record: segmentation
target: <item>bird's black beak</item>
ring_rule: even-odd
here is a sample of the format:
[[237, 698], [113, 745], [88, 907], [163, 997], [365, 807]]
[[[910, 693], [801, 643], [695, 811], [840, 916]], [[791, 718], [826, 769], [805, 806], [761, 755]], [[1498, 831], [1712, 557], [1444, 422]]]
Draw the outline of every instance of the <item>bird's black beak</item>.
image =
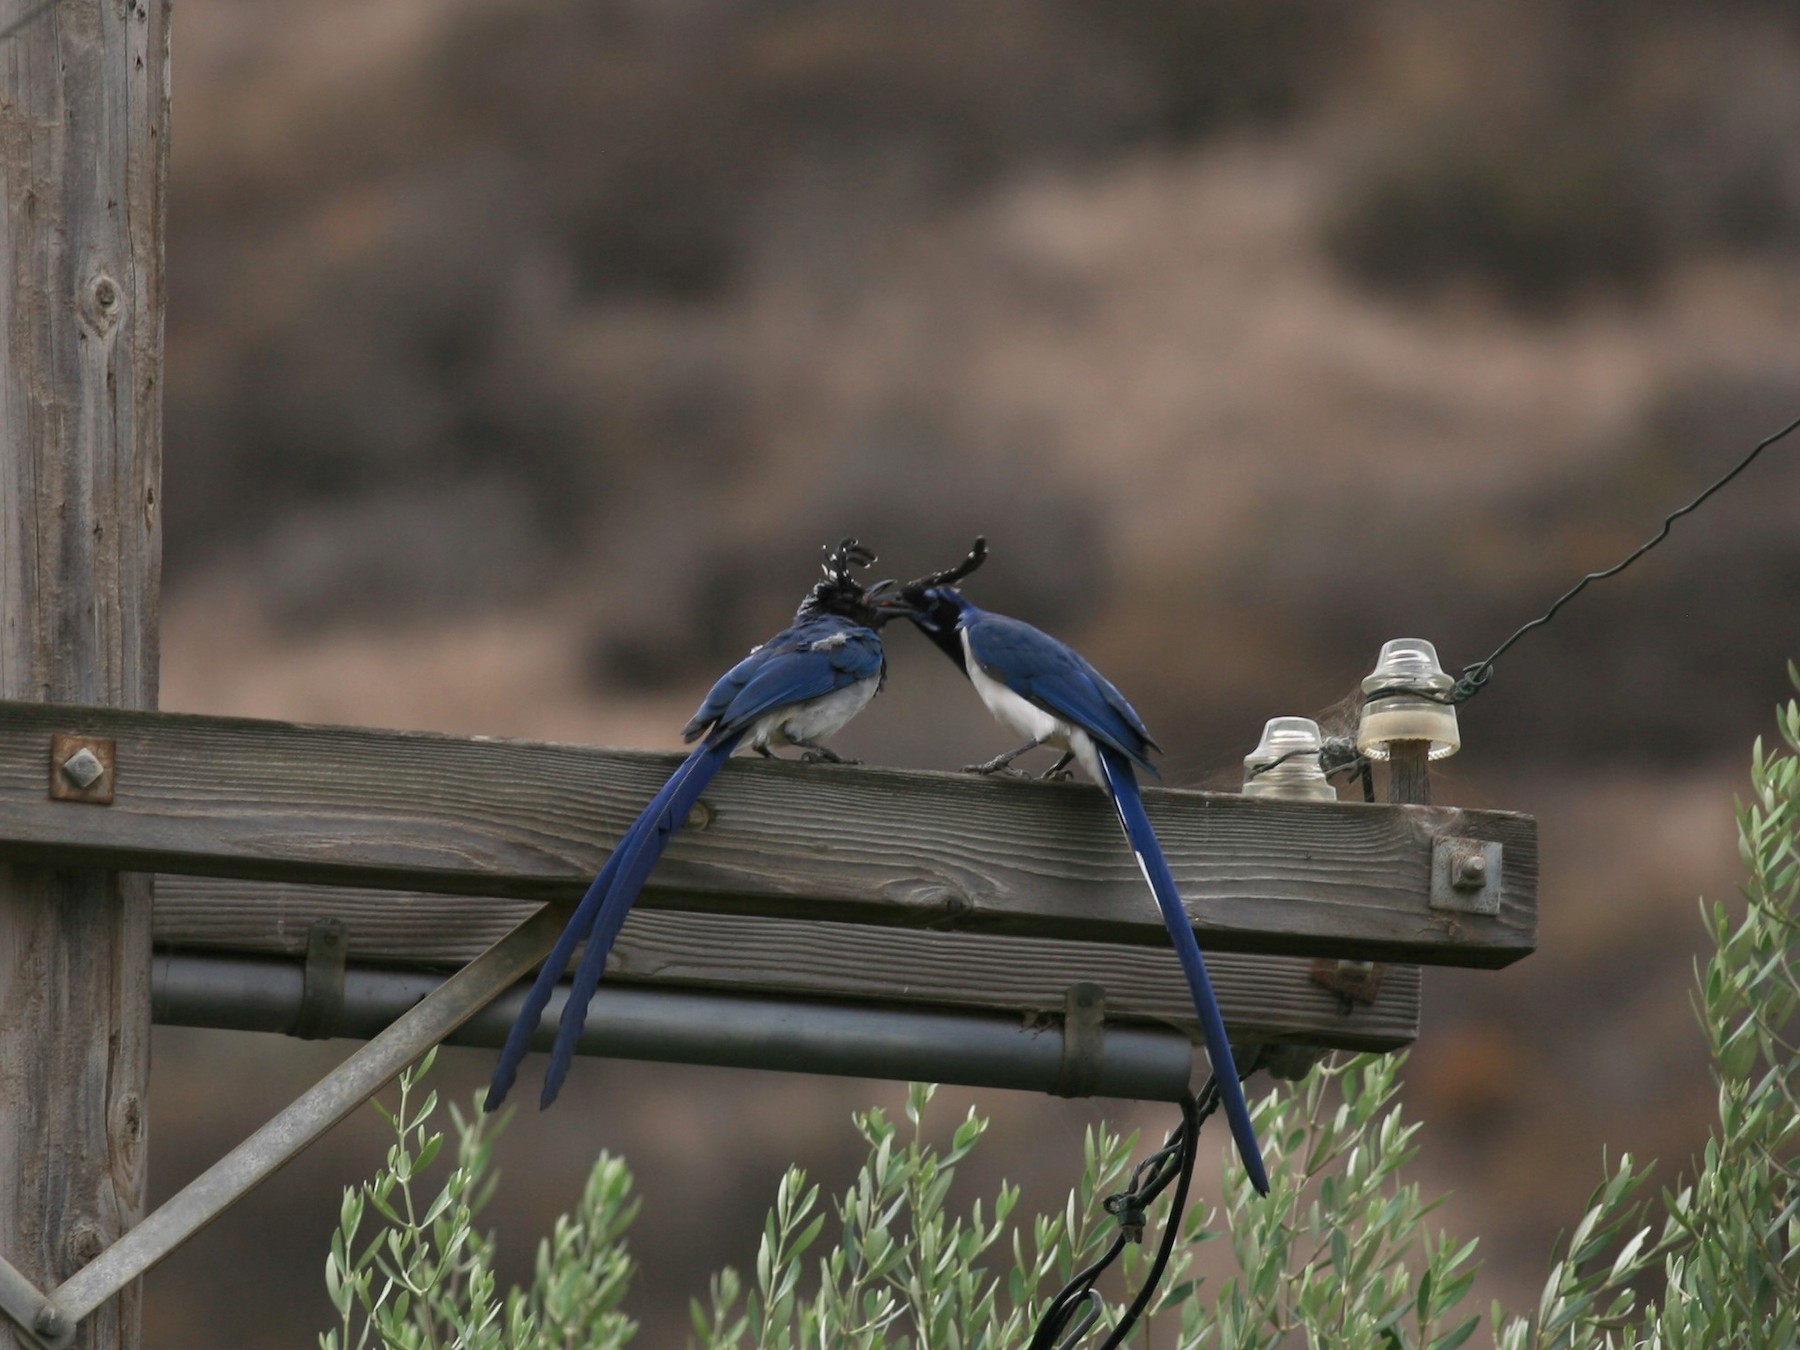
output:
[[914, 601], [908, 597], [904, 588], [895, 579], [886, 579], [866, 588], [864, 596], [865, 603], [874, 610], [890, 616], [911, 613], [915, 607]]

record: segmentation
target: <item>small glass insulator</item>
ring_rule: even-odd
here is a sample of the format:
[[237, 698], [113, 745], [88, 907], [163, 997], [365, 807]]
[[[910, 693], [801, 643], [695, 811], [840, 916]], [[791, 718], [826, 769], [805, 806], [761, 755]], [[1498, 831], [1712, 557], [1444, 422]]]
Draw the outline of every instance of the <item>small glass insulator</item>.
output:
[[1325, 776], [1321, 762], [1322, 736], [1319, 725], [1310, 718], [1289, 716], [1271, 719], [1266, 723], [1259, 746], [1245, 760], [1244, 795], [1306, 800], [1337, 800], [1336, 792]]

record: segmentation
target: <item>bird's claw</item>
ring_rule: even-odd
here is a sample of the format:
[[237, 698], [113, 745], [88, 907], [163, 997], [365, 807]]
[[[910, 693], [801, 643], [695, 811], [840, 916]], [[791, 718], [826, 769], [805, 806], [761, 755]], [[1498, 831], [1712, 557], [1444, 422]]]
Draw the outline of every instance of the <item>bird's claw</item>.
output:
[[855, 766], [861, 765], [862, 761], [852, 758], [841, 756], [832, 751], [819, 749], [812, 749], [804, 752], [800, 757], [801, 763], [827, 763], [831, 764]]
[[1023, 771], [1011, 768], [1005, 765], [989, 762], [963, 766], [961, 772], [983, 776], [996, 777], [1029, 778], [1031, 775]]
[[1042, 781], [1064, 782], [1070, 781], [1075, 777], [1072, 770], [1054, 767], [1043, 772], [1038, 778]]

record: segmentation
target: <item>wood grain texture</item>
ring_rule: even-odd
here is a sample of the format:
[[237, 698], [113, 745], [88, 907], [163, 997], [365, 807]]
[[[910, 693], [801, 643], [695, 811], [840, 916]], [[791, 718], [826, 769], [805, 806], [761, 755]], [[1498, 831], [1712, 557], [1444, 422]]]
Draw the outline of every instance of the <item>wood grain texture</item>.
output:
[[[6, 201], [0, 223], [0, 314], [5, 324], [0, 376], [0, 697], [136, 707], [154, 707], [156, 693], [163, 275], [161, 236], [167, 129], [169, 10], [164, 0], [64, 0], [12, 34], [0, 50], [6, 73], [0, 127]], [[0, 867], [0, 1140], [0, 1246], [30, 1279], [54, 1283], [73, 1272], [139, 1217], [143, 1203], [150, 977], [149, 878], [70, 868], [60, 864]], [[109, 1348], [137, 1345], [138, 1297], [135, 1285], [82, 1324], [77, 1345]], [[46, 747], [39, 749], [37, 793], [43, 796], [49, 767]], [[0, 1348], [19, 1343], [0, 1318]]]
[[1429, 758], [1430, 741], [1404, 740], [1388, 743], [1390, 756], [1387, 771], [1386, 798], [1390, 803], [1423, 805], [1431, 802]]
[[[1194, 1032], [1191, 998], [1172, 951], [997, 935], [906, 931], [824, 922], [640, 911], [631, 915], [608, 962], [608, 980], [868, 1002], [1002, 1010], [1026, 1016], [1063, 1010], [1065, 991], [1076, 982], [1095, 981], [1106, 987], [1108, 1019], [1166, 1023]], [[309, 925], [321, 918], [340, 919], [349, 929], [349, 959], [365, 965], [460, 966], [531, 914], [534, 902], [166, 876], [158, 878], [154, 937], [159, 950], [304, 957]], [[1310, 980], [1308, 960], [1214, 952], [1207, 960], [1228, 1026], [1249, 1038], [1288, 1039], [1347, 1049], [1391, 1049], [1417, 1038], [1420, 995], [1418, 967], [1400, 967], [1372, 1005], [1350, 1006]]]
[[[677, 762], [671, 756], [508, 741], [16, 703], [0, 705], [0, 857], [79, 857], [142, 870], [535, 899], [571, 899], [580, 893], [609, 848]], [[1099, 791], [1088, 786], [876, 769], [737, 760], [725, 767], [655, 873], [645, 907], [1161, 946], [1167, 939], [1158, 913]], [[1536, 835], [1530, 818], [1503, 812], [1277, 801], [1164, 790], [1146, 793], [1147, 806], [1206, 949], [1392, 959], [1472, 966], [1502, 966], [1531, 951], [1536, 941]], [[1444, 831], [1503, 843], [1502, 906], [1495, 916], [1454, 915], [1428, 908], [1431, 840]], [[41, 749], [56, 730], [111, 736], [117, 741], [116, 802], [105, 809], [46, 801]]]

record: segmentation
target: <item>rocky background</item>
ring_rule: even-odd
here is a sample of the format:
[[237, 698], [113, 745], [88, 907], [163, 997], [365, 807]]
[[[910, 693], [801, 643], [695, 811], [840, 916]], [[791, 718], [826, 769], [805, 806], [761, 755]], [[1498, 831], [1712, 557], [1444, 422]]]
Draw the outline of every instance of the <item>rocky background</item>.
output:
[[[1172, 782], [1230, 787], [1266, 716], [1336, 705], [1392, 635], [1429, 636], [1453, 665], [1477, 660], [1586, 570], [1610, 564], [1765, 434], [1800, 412], [1800, 19], [1774, 0], [808, 0], [183, 0], [177, 12], [168, 330], [166, 708], [667, 748], [712, 675], [788, 617], [824, 540], [857, 532], [903, 573], [943, 564], [982, 530], [994, 543], [981, 597], [1077, 641], [1131, 696], [1166, 746]], [[1406, 1101], [1427, 1123], [1418, 1170], [1452, 1229], [1484, 1238], [1483, 1297], [1529, 1298], [1608, 1153], [1658, 1156], [1667, 1182], [1703, 1143], [1713, 1099], [1690, 1003], [1697, 899], [1735, 891], [1731, 798], [1800, 644], [1800, 449], [1781, 446], [1639, 566], [1522, 643], [1463, 717], [1466, 750], [1437, 775], [1440, 800], [1534, 812], [1543, 835], [1543, 950], [1504, 973], [1432, 972]], [[647, 1203], [634, 1237], [643, 1346], [681, 1345], [687, 1300], [720, 1263], [748, 1264], [781, 1167], [797, 1160], [833, 1190], [855, 1165], [851, 1109], [901, 1100], [897, 1085], [584, 1061], [556, 1113], [520, 1115], [498, 1152], [507, 1183], [490, 1215], [515, 1278], [601, 1147], [630, 1157]], [[364, 1112], [149, 1278], [147, 1346], [309, 1345], [330, 1316], [321, 1274], [340, 1189], [379, 1164], [383, 1130]], [[340, 1059], [344, 1045], [163, 1029], [155, 1040], [153, 1188], [166, 1195]], [[1006, 745], [945, 662], [897, 632], [891, 690], [838, 743], [863, 758], [945, 768]], [[1078, 1172], [1081, 1127], [1101, 1110], [1160, 1134], [1167, 1111], [982, 1093], [997, 1122], [978, 1180], [1021, 1179], [1048, 1205]], [[486, 1054], [447, 1053], [438, 1086], [462, 1096], [486, 1077]]]

